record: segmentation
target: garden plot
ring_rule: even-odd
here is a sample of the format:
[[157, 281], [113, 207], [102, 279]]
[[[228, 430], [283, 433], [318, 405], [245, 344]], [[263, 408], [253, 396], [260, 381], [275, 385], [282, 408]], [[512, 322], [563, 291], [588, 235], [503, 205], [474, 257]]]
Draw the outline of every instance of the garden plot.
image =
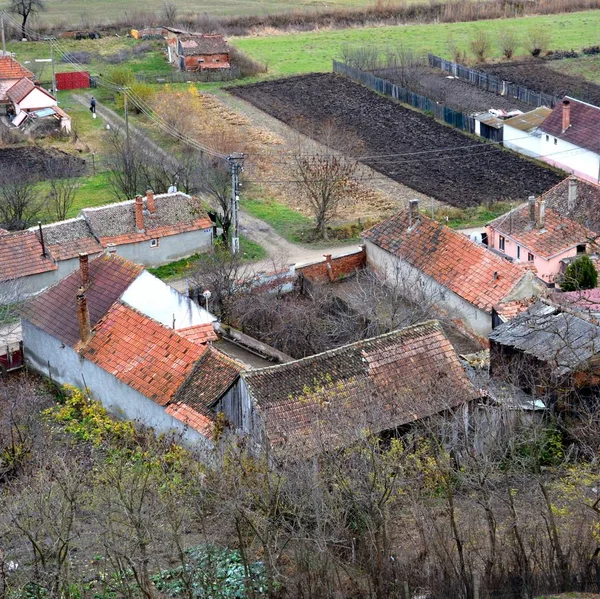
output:
[[493, 145], [485, 143], [444, 125], [421, 113], [409, 109], [390, 99], [381, 96], [341, 76], [330, 74], [315, 74], [232, 88], [228, 90], [284, 122], [293, 126], [304, 120], [320, 122], [331, 120], [344, 130], [355, 133], [363, 143], [364, 151], [363, 162], [379, 172], [417, 191], [457, 207], [465, 207], [502, 200], [524, 201], [529, 195], [539, 195], [560, 181], [565, 175]]

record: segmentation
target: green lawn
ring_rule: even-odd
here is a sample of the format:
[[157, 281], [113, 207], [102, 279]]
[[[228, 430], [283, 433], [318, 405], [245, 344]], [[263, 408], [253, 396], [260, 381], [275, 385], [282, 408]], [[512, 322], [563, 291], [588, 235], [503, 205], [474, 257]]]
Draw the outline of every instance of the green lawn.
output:
[[[157, 267], [146, 269], [152, 274], [162, 280], [166, 280], [185, 277], [198, 262], [206, 257], [206, 254], [195, 254], [190, 257]], [[255, 242], [241, 235], [240, 238], [240, 250], [245, 261], [252, 262], [262, 260], [266, 258], [266, 252], [262, 246]]]
[[275, 231], [291, 242], [300, 242], [304, 241], [306, 231], [314, 227], [314, 223], [311, 219], [296, 211], [286, 206], [271, 199], [242, 198], [241, 203], [242, 209], [254, 217], [264, 221], [271, 225]]
[[[111, 68], [125, 66], [132, 71], [158, 75], [171, 72], [173, 68], [168, 62], [164, 50], [167, 42], [161, 40], [143, 41], [125, 37], [110, 36], [97, 40], [89, 40], [59, 39], [56, 44], [54, 56], [56, 73], [69, 72], [82, 68], [93, 73], [107, 75]], [[15, 53], [16, 59], [32, 71], [40, 81], [48, 84], [51, 80], [51, 63], [35, 61], [42, 59], [49, 59], [51, 55], [50, 42], [37, 41], [35, 42], [10, 42], [6, 45], [8, 50]], [[80, 64], [72, 64], [63, 58], [61, 51], [69, 54], [74, 53], [69, 59]], [[81, 56], [80, 53], [88, 53], [90, 58]], [[150, 51], [140, 51], [147, 47]], [[113, 64], [117, 60], [122, 62]]]
[[487, 31], [494, 44], [492, 58], [499, 58], [501, 53], [495, 42], [499, 32], [506, 29], [515, 29], [524, 39], [532, 29], [542, 29], [549, 34], [551, 49], [575, 49], [600, 43], [600, 11], [586, 11], [575, 13], [462, 23], [436, 24], [347, 29], [249, 38], [238, 38], [231, 41], [239, 48], [267, 65], [271, 74], [288, 75], [319, 71], [324, 72], [331, 71], [331, 60], [340, 58], [342, 48], [346, 45], [362, 44], [384, 48], [393, 48], [399, 45], [419, 51], [436, 53], [449, 57], [447, 43], [450, 36], [466, 52], [469, 40], [478, 29]]
[[596, 83], [600, 84], [600, 56], [597, 55], [593, 56], [583, 56], [578, 58], [549, 61], [545, 65], [555, 70], [570, 75], [580, 76]]

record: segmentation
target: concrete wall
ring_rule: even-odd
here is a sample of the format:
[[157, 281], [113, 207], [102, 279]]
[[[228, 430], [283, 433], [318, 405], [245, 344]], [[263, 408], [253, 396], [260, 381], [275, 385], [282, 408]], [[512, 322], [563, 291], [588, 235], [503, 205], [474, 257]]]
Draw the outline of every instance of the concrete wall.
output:
[[[456, 325], [480, 342], [482, 346], [487, 344], [487, 338], [492, 329], [492, 320], [491, 315], [473, 305], [405, 261], [383, 250], [371, 242], [367, 240], [365, 244], [368, 264], [382, 276], [390, 284], [404, 281], [406, 294], [412, 301], [420, 301], [424, 293], [429, 296], [436, 309], [442, 316], [451, 318]], [[414, 295], [410, 297], [411, 289], [419, 290]]]
[[22, 298], [36, 294], [44, 289], [60, 280], [60, 274], [58, 269], [55, 270], [19, 278], [20, 279], [4, 282], [0, 282], [0, 305], [6, 297], [11, 297], [14, 301], [15, 294]]
[[164, 408], [141, 394], [95, 364], [83, 358], [72, 348], [63, 344], [57, 339], [23, 319], [22, 326], [25, 359], [31, 368], [61, 384], [69, 384], [79, 388], [88, 388], [94, 398], [98, 399], [110, 413], [119, 418], [131, 421], [152, 428], [159, 434], [173, 435], [177, 441], [197, 450], [204, 451], [210, 449], [211, 443], [202, 435], [178, 420], [166, 414]]
[[539, 134], [537, 135], [530, 134], [510, 126], [505, 123], [504, 126], [504, 134], [503, 143], [504, 147], [508, 148], [525, 155], [536, 158], [540, 157], [541, 151], [541, 143]]
[[[528, 254], [532, 253], [534, 257], [533, 264], [537, 270], [538, 277], [549, 283], [553, 283], [556, 277], [561, 271], [561, 261], [565, 258], [577, 256], [577, 248], [573, 247], [549, 259], [539, 256], [504, 233], [500, 233], [487, 225], [486, 230], [488, 237], [488, 246], [497, 250], [502, 251], [516, 262], [528, 262]], [[499, 238], [501, 234], [505, 239], [505, 246], [503, 251], [499, 246]], [[581, 244], [585, 243], [584, 239]]]
[[586, 150], [562, 140], [546, 134], [542, 133], [540, 146], [541, 154], [541, 159], [549, 164], [568, 171], [583, 179], [596, 183], [600, 181], [600, 155], [596, 153]]
[[196, 253], [209, 250], [212, 246], [212, 228], [202, 230], [187, 232], [160, 238], [157, 247], [151, 247], [151, 240], [135, 243], [119, 245], [115, 248], [117, 254], [138, 264], [146, 266], [157, 266], [190, 256]]

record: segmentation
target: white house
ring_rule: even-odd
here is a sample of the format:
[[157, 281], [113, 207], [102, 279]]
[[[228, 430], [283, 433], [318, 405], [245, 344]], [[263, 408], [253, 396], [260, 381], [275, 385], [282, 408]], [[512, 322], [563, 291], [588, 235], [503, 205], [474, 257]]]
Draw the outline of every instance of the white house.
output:
[[503, 145], [507, 148], [525, 155], [535, 158], [539, 158], [541, 154], [541, 133], [538, 128], [553, 111], [549, 108], [541, 106], [531, 111], [511, 118], [504, 121]]
[[600, 108], [566, 96], [561, 104], [557, 105], [539, 127], [541, 133], [540, 142], [540, 158], [548, 163], [594, 183], [600, 182], [600, 129], [598, 125], [600, 121]]
[[58, 107], [58, 103], [55, 97], [42, 87], [33, 83], [29, 78], [25, 77], [16, 82], [6, 93], [8, 99], [15, 115], [12, 122], [14, 126], [19, 127], [23, 125], [28, 119], [34, 120], [41, 119], [56, 119], [60, 124], [60, 128], [68, 133], [71, 131], [71, 118], [63, 111]]
[[159, 433], [176, 434], [181, 441], [200, 449], [211, 447], [217, 414], [209, 409], [238, 379], [242, 366], [211, 347], [209, 343], [217, 338], [213, 326], [214, 316], [145, 271], [142, 267], [113, 254], [106, 254], [89, 261], [86, 255], [81, 256], [79, 269], [27, 302], [21, 310], [23, 341], [26, 361], [30, 367], [56, 382], [89, 389], [93, 396], [115, 415], [153, 428]]
[[366, 245], [367, 263], [385, 279], [394, 285], [398, 281], [404, 281], [403, 292], [416, 302], [428, 301], [441, 314], [451, 319], [460, 328], [485, 346], [492, 327], [492, 314], [494, 307], [504, 303], [537, 295], [544, 287], [544, 283], [536, 277], [531, 270], [513, 264], [484, 246], [420, 213], [418, 208], [419, 200], [412, 200], [407, 211], [401, 212], [362, 233]]

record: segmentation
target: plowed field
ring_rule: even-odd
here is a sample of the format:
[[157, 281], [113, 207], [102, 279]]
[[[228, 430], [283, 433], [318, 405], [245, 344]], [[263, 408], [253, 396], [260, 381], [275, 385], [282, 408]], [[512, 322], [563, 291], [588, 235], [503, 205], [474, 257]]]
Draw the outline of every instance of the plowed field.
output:
[[600, 105], [600, 86], [584, 79], [583, 77], [565, 74], [552, 69], [548, 64], [538, 60], [516, 63], [504, 63], [485, 65], [477, 68], [507, 81], [521, 85], [535, 91], [539, 91], [559, 97], [566, 95], [577, 98], [595, 105]]
[[381, 96], [341, 76], [330, 74], [314, 74], [230, 88], [231, 92], [286, 123], [296, 127], [299, 122], [313, 119], [318, 122], [332, 120], [343, 130], [352, 132], [362, 140], [364, 149], [362, 161], [383, 174], [413, 189], [452, 205], [462, 207], [500, 200], [525, 200], [528, 196], [541, 194], [561, 180], [561, 176], [554, 171], [462, 133], [439, 123], [432, 118], [404, 107], [392, 100]]

